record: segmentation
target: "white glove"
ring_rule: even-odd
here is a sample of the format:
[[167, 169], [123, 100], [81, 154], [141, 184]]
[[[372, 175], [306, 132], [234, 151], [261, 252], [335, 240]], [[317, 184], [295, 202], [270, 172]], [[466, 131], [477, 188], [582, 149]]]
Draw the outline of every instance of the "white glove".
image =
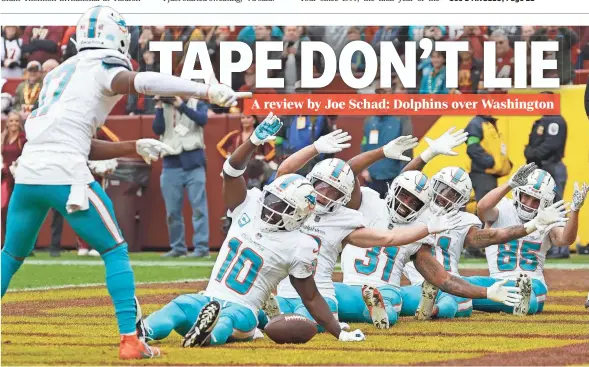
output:
[[467, 140], [468, 134], [462, 129], [454, 132], [455, 126], [446, 131], [442, 136], [435, 140], [426, 137], [425, 140], [429, 146], [420, 156], [424, 162], [428, 162], [439, 154], [453, 156], [459, 155], [455, 152], [452, 149], [463, 143]]
[[532, 233], [536, 229], [543, 231], [550, 225], [556, 222], [563, 223], [567, 221], [566, 215], [568, 214], [569, 210], [567, 210], [565, 201], [562, 200], [544, 209], [539, 210], [535, 218], [524, 225], [525, 228], [528, 233]]
[[350, 332], [342, 330], [339, 335], [339, 340], [343, 342], [352, 342], [363, 341], [366, 339], [364, 334], [358, 328], [356, 331]]
[[325, 153], [329, 154], [341, 152], [344, 149], [348, 148], [352, 145], [348, 143], [345, 143], [353, 138], [346, 132], [344, 132], [340, 129], [339, 129], [321, 137], [316, 141], [313, 144], [315, 148], [319, 154]]
[[519, 293], [521, 288], [515, 287], [506, 287], [504, 286], [508, 280], [503, 280], [492, 285], [492, 286], [487, 288], [487, 299], [491, 300], [495, 302], [503, 303], [504, 305], [513, 307], [514, 306], [521, 301], [522, 297]]
[[350, 326], [346, 323], [342, 322], [339, 323], [341, 330], [347, 331], [350, 330]]
[[537, 168], [536, 164], [534, 162], [521, 166], [511, 177], [508, 182], [508, 184], [512, 189], [518, 187], [526, 185], [527, 183], [528, 176]]
[[173, 154], [174, 150], [166, 144], [158, 140], [154, 139], [147, 138], [145, 139], [140, 139], [136, 141], [136, 150], [139, 155], [144, 159], [146, 163], [150, 164], [152, 161], [156, 161], [160, 158], [168, 154]]
[[418, 144], [418, 138], [417, 138], [410, 135], [406, 136], [401, 136], [395, 139], [383, 146], [383, 152], [386, 158], [405, 161], [409, 161], [412, 159], [402, 154], [406, 151], [415, 148]]
[[583, 183], [582, 187], [580, 189], [578, 183], [579, 182], [575, 182], [574, 187], [574, 191], [572, 200], [571, 211], [579, 211], [583, 205], [589, 191], [589, 186], [587, 183]]
[[460, 216], [458, 215], [458, 211], [454, 211], [440, 216], [432, 215], [427, 223], [427, 227], [430, 234], [440, 233], [457, 227], [460, 223]]
[[278, 117], [274, 115], [271, 111], [268, 116], [259, 124], [250, 137], [250, 141], [257, 146], [261, 145], [265, 143], [276, 139], [276, 135], [280, 130], [282, 128], [283, 124]]
[[237, 99], [249, 98], [253, 97], [251, 92], [236, 92], [232, 90], [229, 86], [219, 83], [213, 74], [210, 79], [209, 86], [207, 93], [209, 101], [213, 104], [218, 105], [222, 107], [228, 107], [237, 106]]

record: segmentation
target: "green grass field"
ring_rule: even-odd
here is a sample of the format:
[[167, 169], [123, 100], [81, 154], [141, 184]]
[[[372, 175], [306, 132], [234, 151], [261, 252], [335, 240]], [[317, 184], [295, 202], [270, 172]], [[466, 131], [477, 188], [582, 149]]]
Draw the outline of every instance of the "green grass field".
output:
[[[574, 256], [569, 260], [548, 261], [546, 274], [550, 292], [543, 314], [519, 318], [504, 314], [487, 314], [475, 311], [470, 319], [442, 320], [419, 322], [410, 317], [404, 317], [388, 330], [378, 330], [368, 324], [353, 324], [353, 328], [361, 328], [368, 337], [365, 343], [343, 344], [328, 335], [319, 335], [305, 345], [277, 345], [267, 338], [250, 342], [203, 349], [181, 349], [179, 335], [174, 334], [159, 343], [165, 354], [160, 360], [125, 362], [117, 360], [118, 344], [117, 329], [112, 307], [104, 286], [104, 269], [99, 258], [79, 258], [73, 253], [64, 253], [60, 258], [52, 258], [39, 251], [35, 257], [30, 258], [14, 278], [9, 292], [2, 301], [2, 365], [392, 365], [589, 365], [589, 314], [583, 307], [589, 284], [589, 256]], [[145, 315], [155, 311], [180, 294], [194, 293], [205, 287], [214, 259], [160, 259], [159, 253], [130, 254], [138, 284], [137, 291]], [[480, 274], [486, 263], [480, 260], [465, 260], [463, 275]]]

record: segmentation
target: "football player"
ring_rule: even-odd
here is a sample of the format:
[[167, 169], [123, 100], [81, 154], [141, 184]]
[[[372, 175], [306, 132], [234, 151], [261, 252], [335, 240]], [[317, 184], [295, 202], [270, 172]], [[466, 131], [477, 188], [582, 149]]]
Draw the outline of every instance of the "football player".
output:
[[[376, 246], [384, 248], [411, 244], [427, 236], [455, 226], [453, 213], [442, 217], [432, 217], [409, 228], [367, 228], [363, 214], [357, 210], [362, 200], [352, 200], [356, 189], [355, 170], [342, 160], [336, 159], [328, 159], [318, 163], [308, 175], [317, 192], [318, 210], [303, 226], [303, 231], [316, 237], [321, 246], [317, 270], [315, 277], [320, 293], [328, 300], [335, 315], [338, 313], [338, 304], [332, 279], [333, 272], [340, 252], [345, 244], [351, 244], [372, 250]], [[342, 133], [337, 131], [294, 154], [282, 164], [278, 173], [295, 172], [318, 153], [336, 153], [330, 141]], [[309, 317], [308, 313], [294, 295], [288, 282], [282, 281], [278, 289], [278, 301], [282, 312], [295, 312]], [[403, 152], [416, 146], [417, 139], [410, 137], [402, 137], [387, 147], [387, 156], [393, 159], [399, 159]], [[464, 286], [476, 296], [486, 293], [486, 289], [471, 286], [465, 282], [459, 286]], [[509, 291], [498, 286], [495, 290], [499, 291], [501, 301], [511, 297]], [[388, 328], [388, 322], [382, 323]], [[420, 181], [413, 184], [419, 185]]]
[[320, 245], [310, 236], [298, 230], [315, 209], [316, 199], [313, 187], [306, 178], [295, 174], [283, 175], [264, 188], [263, 192], [256, 188], [247, 190], [243, 174], [252, 155], [259, 145], [274, 139], [283, 124], [271, 113], [255, 130], [250, 139], [240, 146], [223, 165], [223, 198], [233, 221], [214, 266], [207, 288], [203, 293], [182, 295], [145, 319], [143, 327], [146, 340], [159, 340], [165, 338], [174, 330], [184, 337], [182, 345], [186, 347], [220, 345], [232, 341], [252, 339], [258, 323], [257, 314], [263, 303], [281, 280], [287, 278], [312, 316], [323, 328], [341, 341], [361, 341], [365, 338], [360, 329], [350, 333], [341, 329], [339, 323], [333, 317], [327, 304], [318, 292], [313, 276]]
[[[475, 215], [460, 211], [461, 225], [454, 229], [436, 235], [434, 249], [436, 258], [448, 272], [458, 276], [458, 264], [464, 247], [483, 248], [499, 243], [505, 243], [523, 237], [536, 230], [537, 220], [525, 224], [493, 229], [482, 229], [482, 223]], [[424, 280], [411, 263], [405, 268], [405, 274], [413, 286], [403, 288], [403, 314], [414, 314], [415, 306], [419, 312], [415, 315], [420, 319], [427, 319], [431, 317], [447, 318], [471, 316], [472, 310], [472, 300], [454, 296], [442, 292], [438, 292], [437, 288]], [[457, 167], [445, 167], [432, 177], [433, 199], [430, 205], [431, 212], [435, 215], [445, 214], [450, 211], [462, 209], [469, 200], [472, 189], [472, 184], [468, 174], [464, 169]], [[429, 146], [422, 154], [411, 161], [404, 169], [409, 170], [422, 170], [428, 162], [438, 155], [452, 150], [452, 137], [454, 128], [452, 128], [436, 140], [426, 139]], [[562, 219], [551, 207], [550, 213], [545, 213], [548, 218], [541, 223], [547, 225]]]
[[88, 167], [88, 158], [94, 133], [123, 95], [139, 93], [153, 95], [207, 98], [213, 103], [225, 106], [236, 104], [238, 98], [252, 95], [235, 93], [231, 88], [220, 84], [208, 85], [154, 72], [133, 73], [128, 53], [130, 34], [125, 22], [119, 13], [106, 6], [96, 6], [85, 12], [77, 23], [76, 35], [78, 54], [64, 62], [45, 76], [37, 107], [29, 116], [25, 124], [27, 139], [15, 173], [15, 185], [8, 210], [9, 220], [1, 260], [2, 296], [4, 296], [12, 277], [32, 251], [41, 226], [49, 210], [53, 208], [65, 217], [77, 234], [101, 254], [106, 267], [106, 285], [113, 302], [121, 336], [119, 358], [124, 359], [149, 358], [160, 354], [156, 348], [151, 349], [138, 339], [135, 331], [136, 313], [134, 275], [128, 259], [127, 246], [116, 221], [111, 201], [94, 179]]
[[[491, 312], [513, 312], [516, 316], [542, 312], [548, 289], [544, 277], [543, 270], [547, 251], [553, 246], [570, 246], [575, 240], [577, 236], [579, 213], [589, 190], [587, 183], [580, 186], [575, 182], [572, 203], [568, 220], [564, 219], [548, 225], [538, 226], [538, 231], [529, 234], [518, 240], [506, 241], [487, 248], [486, 255], [490, 273], [489, 277], [471, 277], [467, 280], [476, 285], [487, 286], [499, 281], [509, 280], [509, 284], [518, 284], [522, 290], [523, 300], [515, 307], [505, 307], [494, 302], [474, 300], [473, 305], [475, 310]], [[544, 208], [564, 207], [562, 201], [553, 205], [555, 194], [555, 181], [548, 172], [537, 168], [533, 162], [522, 167], [504, 184], [492, 190], [477, 203], [477, 214], [482, 221], [492, 223], [491, 228], [497, 229], [517, 225], [527, 226], [543, 215]], [[504, 197], [513, 189], [513, 200]]]

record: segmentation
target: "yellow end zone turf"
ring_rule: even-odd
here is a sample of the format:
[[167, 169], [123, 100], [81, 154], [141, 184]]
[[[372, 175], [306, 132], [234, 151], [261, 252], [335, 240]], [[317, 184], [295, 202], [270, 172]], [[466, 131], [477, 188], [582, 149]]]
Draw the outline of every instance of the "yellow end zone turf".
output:
[[[267, 338], [247, 343], [232, 344], [222, 347], [195, 349], [183, 349], [179, 347], [181, 338], [177, 333], [156, 344], [163, 349], [165, 356], [161, 359], [148, 361], [124, 362], [117, 360], [118, 338], [114, 312], [104, 288], [82, 288], [32, 292], [17, 292], [8, 294], [3, 301], [2, 334], [2, 365], [193, 365], [197, 364], [246, 365], [309, 365], [326, 364], [334, 365], [432, 364], [462, 360], [470, 361], [499, 353], [545, 351], [550, 348], [564, 347], [589, 342], [587, 327], [589, 313], [583, 313], [582, 302], [585, 296], [584, 292], [562, 291], [554, 294], [557, 300], [571, 300], [565, 304], [546, 304], [544, 314], [520, 318], [502, 314], [486, 314], [475, 312], [470, 319], [462, 320], [418, 322], [409, 317], [402, 318], [390, 330], [378, 330], [369, 325], [352, 324], [352, 328], [361, 328], [367, 336], [367, 342], [344, 344], [327, 335], [318, 335], [308, 344], [283, 346], [275, 344]], [[157, 310], [167, 301], [190, 290], [178, 287], [153, 287], [137, 289], [145, 315]]]

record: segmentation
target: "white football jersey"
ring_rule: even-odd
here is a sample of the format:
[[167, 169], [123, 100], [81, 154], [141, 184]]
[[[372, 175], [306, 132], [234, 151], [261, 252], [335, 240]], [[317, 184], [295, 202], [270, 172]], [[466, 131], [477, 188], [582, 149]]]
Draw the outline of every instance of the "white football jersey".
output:
[[63, 185], [89, 183], [95, 181], [87, 165], [92, 140], [97, 128], [101, 126], [112, 109], [122, 96], [114, 94], [111, 89], [111, 82], [118, 73], [131, 68], [129, 60], [120, 53], [112, 50], [85, 50], [64, 62], [45, 76], [39, 99], [39, 106], [29, 116], [25, 124], [27, 143], [20, 158], [15, 177], [16, 183], [29, 184], [46, 184]]
[[[439, 263], [443, 265], [446, 271], [456, 276], [460, 276], [458, 270], [461, 254], [463, 250], [466, 237], [472, 227], [482, 228], [482, 224], [478, 217], [468, 212], [459, 212], [460, 220], [460, 226], [454, 229], [434, 235], [435, 245], [432, 249], [433, 253]], [[418, 285], [422, 284], [424, 279], [421, 274], [417, 271], [413, 262], [411, 262], [405, 266], [405, 275], [410, 281], [412, 285]]]
[[[524, 273], [533, 279], [537, 279], [545, 284], [543, 269], [547, 251], [551, 248], [552, 244], [549, 234], [550, 230], [557, 226], [564, 226], [564, 224], [557, 223], [547, 227], [545, 231], [536, 231], [522, 238], [510, 241], [504, 244], [490, 246], [485, 250], [489, 268], [490, 276], [497, 279], [508, 279], [515, 280], [520, 273]], [[512, 199], [504, 198], [498, 203], [497, 208], [499, 213], [498, 218], [491, 227], [493, 228], [502, 228], [524, 224], [517, 214], [516, 209]]]
[[[342, 270], [344, 274], [344, 279], [343, 283], [351, 285], [370, 285], [374, 286], [389, 285], [399, 288], [405, 265], [416, 252], [421, 248], [422, 244], [433, 244], [433, 237], [429, 236], [417, 242], [399, 247], [377, 247], [370, 249], [365, 249], [347, 245], [342, 254]], [[385, 229], [426, 224], [431, 213], [427, 210], [414, 222], [409, 224], [395, 224], [391, 227], [388, 220], [389, 216], [385, 200], [379, 198], [378, 193], [366, 188], [362, 188], [362, 203], [359, 210], [363, 213], [369, 222], [369, 227]]]
[[[335, 292], [332, 277], [339, 255], [342, 250], [342, 240], [355, 230], [359, 228], [366, 227], [365, 218], [359, 211], [353, 210], [346, 207], [342, 207], [335, 212], [324, 215], [312, 215], [305, 223], [302, 228], [302, 232], [307, 234], [314, 238], [319, 244], [320, 248], [317, 267], [314, 277], [318, 290], [324, 298], [330, 298], [336, 302]], [[299, 296], [287, 278], [279, 284], [277, 295], [286, 298], [298, 298]]]
[[258, 227], [256, 218], [260, 213], [260, 205], [259, 200], [262, 196], [262, 192], [256, 188], [249, 190], [245, 201], [229, 214], [233, 221], [214, 266], [206, 291], [206, 295], [228, 301], [238, 303], [251, 309], [255, 316], [269, 295], [283, 279], [290, 283], [288, 275], [303, 279], [312, 275], [316, 265], [319, 246], [313, 238], [299, 231], [283, 232], [261, 232]]

